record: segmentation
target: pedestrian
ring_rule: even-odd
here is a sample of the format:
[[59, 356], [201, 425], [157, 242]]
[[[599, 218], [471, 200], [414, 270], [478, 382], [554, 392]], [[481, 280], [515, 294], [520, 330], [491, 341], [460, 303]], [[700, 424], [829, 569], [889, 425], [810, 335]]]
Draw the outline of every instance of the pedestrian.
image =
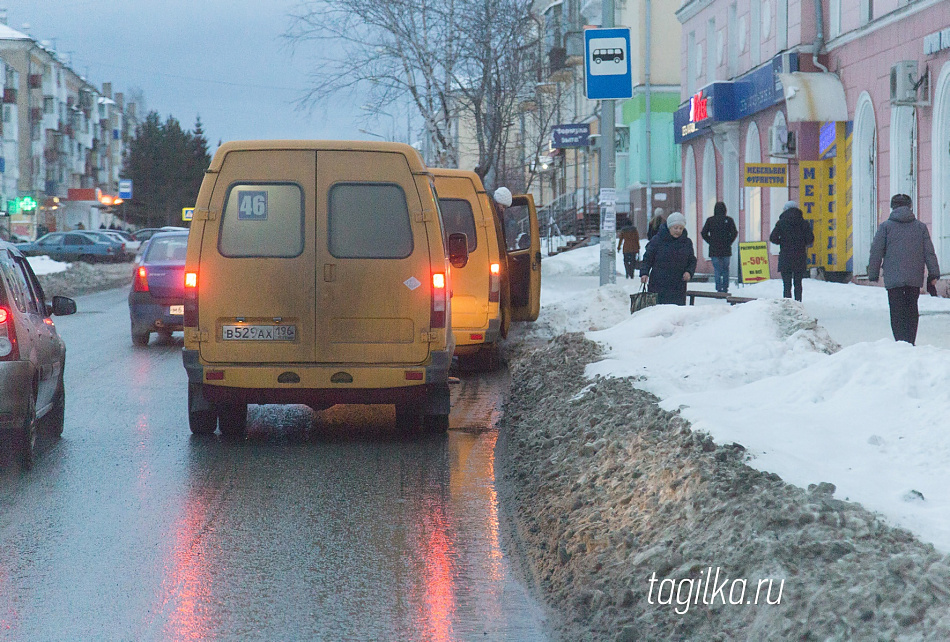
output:
[[657, 233], [665, 221], [664, 212], [663, 208], [659, 207], [654, 209], [654, 214], [648, 224], [647, 237], [648, 241], [652, 239]]
[[720, 201], [714, 205], [714, 214], [705, 221], [701, 235], [709, 246], [709, 255], [715, 272], [715, 287], [717, 292], [728, 293], [729, 283], [729, 264], [732, 253], [731, 247], [738, 235], [734, 219], [727, 215], [727, 208], [724, 202]]
[[685, 305], [687, 284], [695, 272], [696, 260], [692, 242], [685, 231], [686, 220], [683, 214], [673, 211], [646, 247], [640, 268], [641, 282], [648, 283], [648, 291], [657, 293], [657, 304], [666, 304]]
[[935, 281], [939, 278], [940, 270], [931, 237], [926, 224], [916, 219], [912, 209], [912, 198], [904, 194], [895, 194], [890, 201], [891, 211], [889, 218], [880, 225], [871, 245], [868, 269], [869, 282], [877, 282], [883, 265], [884, 285], [887, 291], [892, 332], [895, 340], [915, 344], [919, 318], [918, 301], [920, 290], [924, 283], [924, 268], [927, 268], [927, 289], [932, 295], [936, 295]]
[[814, 235], [810, 223], [803, 218], [803, 214], [796, 201], [789, 200], [785, 203], [782, 213], [769, 238], [770, 242], [780, 246], [778, 269], [782, 276], [784, 287], [783, 294], [785, 298], [791, 298], [794, 283], [794, 299], [802, 302], [802, 281], [807, 271], [807, 260], [806, 249], [814, 243]]
[[627, 218], [625, 224], [619, 232], [618, 246], [617, 251], [622, 252], [626, 278], [629, 279], [636, 279], [636, 274], [637, 262], [640, 249], [640, 239], [638, 230]]

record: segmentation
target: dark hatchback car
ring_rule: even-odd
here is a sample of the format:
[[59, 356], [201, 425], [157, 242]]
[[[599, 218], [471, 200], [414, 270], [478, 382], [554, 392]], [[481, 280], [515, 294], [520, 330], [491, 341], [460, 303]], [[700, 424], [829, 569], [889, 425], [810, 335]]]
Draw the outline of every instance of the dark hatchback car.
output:
[[73, 299], [57, 296], [49, 304], [26, 258], [11, 244], [0, 241], [0, 445], [5, 452], [16, 455], [25, 466], [32, 465], [39, 420], [43, 421], [51, 435], [60, 436], [64, 428], [65, 394], [63, 375], [65, 360], [65, 346], [51, 319], [51, 315], [68, 315], [77, 311]]
[[132, 289], [129, 295], [129, 305], [132, 341], [136, 345], [147, 346], [152, 332], [157, 332], [167, 339], [173, 331], [183, 330], [184, 296], [184, 270], [188, 238], [188, 231], [175, 232], [160, 232], [151, 237], [143, 246], [141, 262], [134, 269]]

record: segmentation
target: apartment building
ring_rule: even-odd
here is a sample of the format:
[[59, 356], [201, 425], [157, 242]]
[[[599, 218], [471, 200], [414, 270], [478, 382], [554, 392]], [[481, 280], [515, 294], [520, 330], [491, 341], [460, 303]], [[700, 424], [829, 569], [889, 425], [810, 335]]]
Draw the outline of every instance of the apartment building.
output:
[[[33, 237], [39, 232], [63, 227], [62, 209], [72, 190], [100, 190], [105, 193], [116, 194], [124, 149], [134, 132], [135, 105], [125, 105], [121, 93], [113, 97], [109, 82], [100, 90], [74, 71], [53, 50], [29, 36], [6, 25], [4, 12], [0, 11], [0, 78], [3, 82], [2, 123], [2, 155], [0, 159], [0, 212], [6, 213], [9, 231], [22, 236]], [[28, 197], [37, 207], [28, 210], [16, 205]]]
[[[817, 238], [809, 256], [810, 265], [833, 278], [846, 279], [865, 275], [870, 243], [880, 221], [888, 217], [891, 194], [910, 193], [920, 219], [929, 224], [944, 270], [950, 259], [950, 2], [939, 0], [685, 0], [676, 14], [682, 25], [681, 104], [676, 113], [674, 133], [682, 148], [684, 210], [692, 230], [699, 229], [717, 201], [724, 201], [739, 227], [739, 241], [766, 240], [787, 199], [798, 200]], [[779, 168], [787, 176], [783, 185], [765, 186], [751, 175], [759, 162]], [[702, 269], [710, 270], [706, 245], [692, 233]], [[775, 272], [777, 248], [769, 245]]]

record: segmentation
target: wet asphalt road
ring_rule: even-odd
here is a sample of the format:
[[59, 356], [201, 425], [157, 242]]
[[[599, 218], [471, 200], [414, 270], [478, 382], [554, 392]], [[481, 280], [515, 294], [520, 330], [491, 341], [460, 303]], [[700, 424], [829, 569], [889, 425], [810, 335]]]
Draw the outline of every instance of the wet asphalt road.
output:
[[[132, 348], [125, 290], [80, 297], [78, 315], [55, 319], [67, 346], [67, 424], [61, 440], [42, 439], [36, 466], [28, 473], [7, 467], [0, 471], [0, 640], [546, 640], [544, 617], [515, 575], [502, 547], [493, 466], [496, 433], [453, 430], [445, 437], [411, 438], [395, 434], [391, 407], [338, 407], [316, 414], [301, 406], [251, 407], [248, 441], [240, 444], [189, 435], [179, 333], [166, 345], [154, 335], [148, 349]], [[453, 428], [484, 428], [492, 419], [504, 375], [467, 377], [454, 392]]]

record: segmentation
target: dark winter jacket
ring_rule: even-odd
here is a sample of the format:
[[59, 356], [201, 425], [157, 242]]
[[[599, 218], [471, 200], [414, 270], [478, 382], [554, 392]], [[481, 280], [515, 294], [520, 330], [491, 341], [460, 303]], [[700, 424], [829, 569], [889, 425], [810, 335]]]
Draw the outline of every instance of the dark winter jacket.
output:
[[779, 273], [790, 272], [803, 272], [807, 270], [807, 262], [806, 249], [813, 244], [814, 240], [813, 232], [810, 223], [804, 220], [802, 211], [798, 208], [793, 207], [784, 211], [770, 236], [770, 242], [780, 246], [778, 265]]
[[648, 223], [647, 239], [650, 240], [654, 237], [665, 222], [662, 216], [655, 215]]
[[684, 303], [687, 284], [683, 279], [683, 274], [687, 272], [691, 275], [695, 273], [696, 259], [692, 243], [685, 230], [679, 238], [674, 238], [665, 223], [647, 245], [641, 264], [641, 276], [649, 276], [648, 291], [659, 293], [658, 302], [675, 302], [670, 297]]
[[734, 220], [724, 213], [715, 214], [706, 220], [700, 235], [709, 246], [709, 257], [728, 257], [732, 255], [732, 244], [738, 236], [738, 232]]
[[939, 278], [940, 270], [932, 241], [927, 226], [915, 217], [910, 207], [903, 206], [894, 209], [887, 220], [881, 223], [872, 243], [868, 268], [868, 277], [870, 281], [877, 281], [883, 262], [884, 284], [887, 289], [899, 287], [922, 287], [924, 283], [924, 268], [927, 268], [928, 278]]

